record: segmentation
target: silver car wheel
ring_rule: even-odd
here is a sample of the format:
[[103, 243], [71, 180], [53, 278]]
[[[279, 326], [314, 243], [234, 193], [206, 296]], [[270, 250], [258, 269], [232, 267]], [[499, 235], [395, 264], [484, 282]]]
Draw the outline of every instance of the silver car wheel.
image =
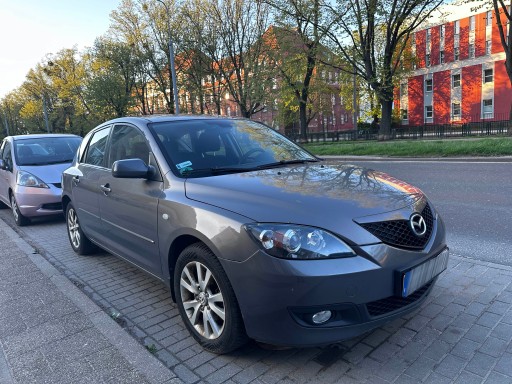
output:
[[223, 295], [218, 284], [209, 268], [196, 260], [187, 264], [182, 271], [180, 281], [180, 290], [182, 303], [188, 319], [192, 325], [201, 336], [211, 340], [216, 339], [221, 336], [224, 329], [226, 317], [225, 314], [225, 308]]
[[18, 226], [24, 226], [28, 224], [29, 224], [30, 220], [21, 213], [15, 197], [12, 193], [10, 199], [11, 207], [13, 215], [15, 221]]
[[74, 209], [69, 209], [68, 212], [67, 222], [69, 235], [71, 241], [74, 248], [79, 248], [81, 239], [80, 234], [80, 227], [76, 213]]
[[20, 221], [19, 220], [19, 216], [17, 202], [13, 195], [11, 198], [11, 206], [13, 215], [16, 222]]

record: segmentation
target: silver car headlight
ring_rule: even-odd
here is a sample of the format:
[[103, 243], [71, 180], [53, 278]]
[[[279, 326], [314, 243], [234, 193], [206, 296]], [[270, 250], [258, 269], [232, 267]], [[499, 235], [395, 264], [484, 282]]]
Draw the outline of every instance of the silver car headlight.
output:
[[352, 257], [356, 255], [354, 251], [344, 242], [340, 239], [325, 231], [320, 229], [298, 225], [284, 224], [260, 224], [246, 224], [244, 227], [255, 241], [262, 247], [265, 252], [273, 256], [281, 258], [306, 260], [313, 259], [339, 258]]
[[49, 189], [49, 186], [44, 182], [40, 179], [34, 175], [28, 172], [24, 171], [18, 171], [17, 176], [17, 185], [28, 187], [45, 188]]

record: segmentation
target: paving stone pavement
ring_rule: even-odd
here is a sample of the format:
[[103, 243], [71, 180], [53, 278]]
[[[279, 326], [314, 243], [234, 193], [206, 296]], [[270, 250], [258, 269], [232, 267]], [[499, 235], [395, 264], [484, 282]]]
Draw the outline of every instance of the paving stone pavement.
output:
[[[452, 254], [448, 268], [441, 276], [427, 301], [415, 312], [360, 337], [323, 348], [272, 350], [253, 343], [231, 354], [218, 356], [202, 350], [187, 332], [171, 299], [168, 290], [162, 283], [114, 256], [101, 252], [91, 256], [78, 256], [70, 248], [63, 219], [37, 221], [30, 226], [17, 229], [18, 233], [52, 264], [122, 326], [126, 332], [155, 353], [157, 358], [185, 383], [414, 383], [512, 383], [512, 267], [477, 261]], [[0, 214], [0, 218], [14, 227], [10, 212], [4, 209]], [[0, 318], [4, 320], [3, 300], [0, 292]]]
[[176, 375], [127, 334], [103, 311], [22, 239], [10, 227], [0, 220], [0, 384], [27, 383], [181, 383]]

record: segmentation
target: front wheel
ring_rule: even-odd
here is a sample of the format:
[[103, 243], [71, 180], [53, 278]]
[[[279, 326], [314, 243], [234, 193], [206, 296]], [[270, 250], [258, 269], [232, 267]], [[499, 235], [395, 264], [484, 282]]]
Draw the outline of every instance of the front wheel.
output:
[[24, 226], [29, 224], [30, 220], [21, 213], [18, 205], [14, 195], [11, 195], [11, 207], [13, 215], [15, 221], [18, 226]]
[[86, 255], [91, 253], [95, 250], [95, 246], [86, 236], [83, 232], [75, 209], [71, 202], [67, 204], [66, 211], [66, 220], [68, 237], [72, 248], [76, 253], [82, 255]]
[[248, 340], [239, 307], [232, 287], [220, 263], [210, 250], [203, 244], [197, 243], [186, 248], [180, 255], [177, 261], [174, 276], [174, 287], [176, 294], [177, 304], [182, 318], [189, 331], [202, 347], [214, 353], [221, 354], [230, 352], [245, 344]]

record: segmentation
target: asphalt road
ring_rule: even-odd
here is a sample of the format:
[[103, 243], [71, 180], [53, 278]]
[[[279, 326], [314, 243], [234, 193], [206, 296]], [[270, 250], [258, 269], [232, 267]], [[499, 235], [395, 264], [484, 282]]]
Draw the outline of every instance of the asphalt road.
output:
[[349, 161], [352, 163], [385, 172], [421, 188], [432, 201], [444, 220], [447, 228], [449, 245], [452, 253], [460, 256], [512, 266], [512, 162], [481, 162], [477, 160], [467, 160], [459, 162], [449, 161], [393, 161], [379, 160], [377, 161]]
[[[186, 330], [164, 284], [120, 259], [103, 252], [85, 257], [78, 256], [70, 248], [63, 217], [37, 220], [30, 226], [15, 229], [34, 247], [34, 255], [41, 253], [67, 277], [87, 294], [131, 334], [148, 348], [185, 383], [292, 383], [296, 384], [337, 383], [407, 383], [411, 382], [454, 383], [512, 383], [512, 346], [510, 342], [512, 325], [512, 268], [462, 258], [471, 257], [510, 265], [511, 225], [512, 164], [424, 162], [352, 162], [388, 172], [420, 187], [428, 194], [447, 223], [452, 254], [448, 269], [442, 274], [430, 296], [418, 310], [364, 335], [323, 348], [272, 350], [251, 343], [233, 354], [218, 356], [201, 350]], [[11, 211], [0, 209], [0, 218], [15, 228]]]

